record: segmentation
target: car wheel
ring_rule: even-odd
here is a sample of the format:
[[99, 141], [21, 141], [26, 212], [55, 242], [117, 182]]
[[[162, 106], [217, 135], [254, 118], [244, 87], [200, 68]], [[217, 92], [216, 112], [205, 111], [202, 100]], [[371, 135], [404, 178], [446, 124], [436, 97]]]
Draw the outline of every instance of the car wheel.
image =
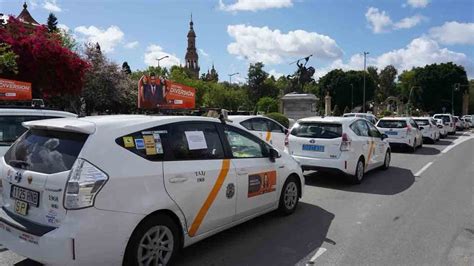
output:
[[352, 183], [356, 184], [360, 184], [361, 183], [363, 178], [364, 178], [365, 167], [363, 158], [361, 157], [357, 163], [356, 169], [354, 174], [351, 179]]
[[139, 225], [130, 238], [126, 251], [123, 265], [131, 265], [135, 266], [148, 265], [167, 265], [171, 264], [174, 257], [175, 257], [181, 246], [179, 233], [180, 229], [176, 224], [168, 215], [159, 214], [148, 218]]
[[412, 153], [416, 151], [416, 138], [412, 146], [408, 146], [408, 152]]
[[387, 170], [389, 168], [391, 159], [391, 154], [389, 150], [388, 149], [385, 155], [384, 163], [382, 167], [383, 170]]
[[281, 214], [286, 215], [292, 214], [295, 210], [298, 204], [299, 198], [300, 193], [298, 184], [296, 178], [293, 176], [291, 176], [286, 180], [281, 193], [279, 203], [279, 210]]

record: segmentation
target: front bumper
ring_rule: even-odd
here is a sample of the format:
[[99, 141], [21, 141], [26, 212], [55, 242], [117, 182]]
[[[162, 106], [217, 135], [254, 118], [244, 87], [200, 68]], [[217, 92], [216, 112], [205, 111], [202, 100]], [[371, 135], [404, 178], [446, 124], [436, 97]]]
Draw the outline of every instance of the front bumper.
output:
[[61, 225], [57, 228], [41, 231], [31, 229], [13, 221], [16, 215], [0, 210], [0, 240], [5, 247], [18, 254], [47, 265], [121, 265], [123, 256], [128, 239], [136, 225], [144, 216], [127, 213], [104, 211], [93, 208], [69, 211]]

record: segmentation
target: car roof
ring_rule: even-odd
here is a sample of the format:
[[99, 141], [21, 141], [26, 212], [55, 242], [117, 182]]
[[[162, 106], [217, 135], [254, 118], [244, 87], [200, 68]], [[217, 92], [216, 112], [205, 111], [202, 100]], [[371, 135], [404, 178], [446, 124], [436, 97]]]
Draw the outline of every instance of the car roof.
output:
[[371, 116], [375, 117], [375, 115], [371, 113], [344, 113], [343, 116], [346, 115], [362, 115]]
[[296, 122], [318, 122], [337, 123], [350, 123], [356, 120], [362, 119], [359, 117], [345, 117], [327, 116], [323, 117], [319, 116], [314, 116], [316, 117], [309, 117], [300, 119]]
[[0, 115], [15, 116], [23, 115], [26, 116], [42, 115], [49, 116], [70, 117], [77, 117], [77, 115], [73, 113], [62, 111], [43, 109], [36, 109], [16, 108], [0, 108]]
[[229, 118], [228, 119], [232, 121], [232, 122], [239, 123], [246, 120], [254, 118], [262, 118], [270, 120], [278, 124], [283, 127], [285, 127], [278, 122], [273, 119], [262, 115], [231, 115], [227, 117]]
[[216, 118], [196, 116], [160, 116], [138, 115], [105, 115], [103, 116], [92, 116], [77, 118], [65, 118], [40, 120], [25, 122], [22, 124], [28, 128], [43, 128], [79, 132], [89, 134], [94, 133], [98, 128], [102, 128], [110, 130], [116, 129], [133, 128], [137, 126], [149, 127], [162, 125], [170, 123], [188, 121], [197, 121], [220, 122], [220, 120]]
[[410, 117], [382, 117], [384, 118], [380, 118], [380, 120], [408, 120], [412, 118]]
[[416, 120], [427, 119], [433, 119], [433, 117], [411, 117]]

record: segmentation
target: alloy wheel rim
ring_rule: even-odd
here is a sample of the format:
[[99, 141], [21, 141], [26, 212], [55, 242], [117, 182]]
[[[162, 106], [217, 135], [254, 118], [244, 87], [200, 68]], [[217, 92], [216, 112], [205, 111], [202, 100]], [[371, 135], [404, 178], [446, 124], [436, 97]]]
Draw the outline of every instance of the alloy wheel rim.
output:
[[146, 232], [140, 241], [139, 244], [137, 256], [138, 264], [143, 266], [154, 265], [167, 265], [171, 257], [173, 251], [174, 245], [174, 240], [173, 235], [170, 229], [165, 226], [159, 225], [151, 228]]
[[290, 182], [286, 187], [284, 195], [284, 203], [286, 208], [288, 209], [292, 209], [296, 205], [297, 197], [297, 187], [295, 183], [294, 182]]

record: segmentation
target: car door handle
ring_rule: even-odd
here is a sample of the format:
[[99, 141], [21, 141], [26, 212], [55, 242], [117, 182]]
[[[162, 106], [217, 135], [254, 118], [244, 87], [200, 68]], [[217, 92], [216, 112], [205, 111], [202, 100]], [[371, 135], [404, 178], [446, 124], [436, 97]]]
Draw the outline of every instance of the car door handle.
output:
[[247, 175], [248, 175], [248, 170], [243, 168], [241, 169], [239, 169], [235, 172], [237, 172], [237, 175], [242, 175], [240, 176]]
[[284, 165], [281, 165], [277, 167], [281, 169], [284, 168], [286, 167]]
[[182, 183], [188, 180], [188, 178], [186, 177], [172, 177], [174, 178], [170, 178], [169, 181], [171, 183]]

